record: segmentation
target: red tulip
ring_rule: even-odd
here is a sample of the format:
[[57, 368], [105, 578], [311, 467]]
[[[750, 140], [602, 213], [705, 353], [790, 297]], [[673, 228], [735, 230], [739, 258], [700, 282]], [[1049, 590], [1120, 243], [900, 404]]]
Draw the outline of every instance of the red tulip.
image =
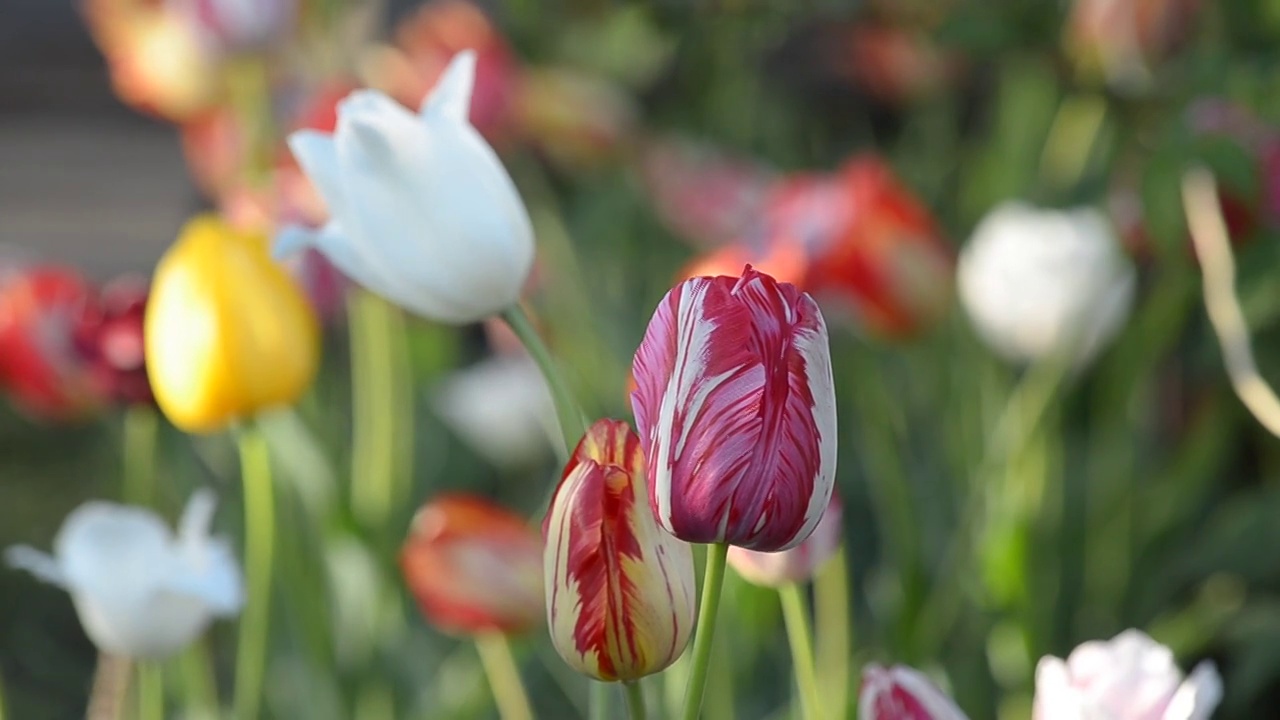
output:
[[862, 720], [968, 720], [964, 714], [949, 697], [936, 687], [928, 678], [918, 671], [906, 666], [899, 665], [888, 668], [873, 664], [864, 669], [860, 692], [858, 717]]
[[489, 631], [512, 633], [527, 630], [543, 620], [542, 560], [543, 541], [524, 519], [480, 497], [451, 493], [425, 505], [415, 514], [409, 536], [401, 550], [400, 563], [407, 585], [427, 619], [443, 631], [456, 634], [472, 634]]
[[[884, 162], [869, 155], [850, 159], [829, 181], [830, 188], [811, 191], [806, 200], [815, 214], [824, 210], [835, 216], [819, 226], [831, 232], [815, 233], [800, 240], [809, 248], [811, 261], [804, 288], [824, 303], [849, 308], [870, 331], [889, 337], [903, 337], [917, 332], [940, 317], [950, 300], [955, 261], [928, 210], [899, 182]], [[805, 227], [802, 214], [794, 218], [777, 232], [788, 232], [787, 227]], [[775, 202], [785, 203], [782, 193]]]
[[805, 541], [790, 549], [779, 552], [760, 552], [732, 546], [727, 553], [728, 564], [744, 579], [753, 584], [766, 587], [778, 587], [792, 583], [808, 581], [834, 555], [842, 540], [843, 530], [842, 520], [843, 510], [838, 494], [833, 493], [828, 507], [814, 531]]
[[94, 301], [88, 304], [74, 331], [75, 344], [101, 391], [116, 402], [123, 404], [152, 404], [154, 400], [146, 371], [143, 336], [143, 323], [148, 293], [147, 282], [142, 278], [125, 277], [108, 284]]
[[648, 466], [650, 502], [660, 524], [674, 535], [689, 542], [723, 542], [762, 551], [777, 551], [796, 546], [813, 532], [832, 494], [836, 455], [836, 422], [834, 392], [826, 327], [816, 303], [805, 293], [747, 266], [741, 277], [693, 278], [674, 287], [657, 308], [632, 365], [637, 388], [631, 399]]
[[74, 331], [93, 297], [93, 288], [75, 270], [54, 266], [38, 266], [21, 270], [0, 285], [0, 378], [7, 393], [19, 409], [34, 417], [64, 421], [82, 418], [99, 406], [103, 400], [92, 374], [74, 344]]
[[548, 617], [553, 643], [566, 662], [577, 670], [603, 681], [631, 680], [663, 670], [679, 657], [688, 642], [696, 616], [694, 571], [690, 547], [660, 530], [646, 501], [644, 462], [639, 439], [624, 421], [600, 420], [588, 430], [568, 463], [543, 526], [547, 541], [545, 564]]

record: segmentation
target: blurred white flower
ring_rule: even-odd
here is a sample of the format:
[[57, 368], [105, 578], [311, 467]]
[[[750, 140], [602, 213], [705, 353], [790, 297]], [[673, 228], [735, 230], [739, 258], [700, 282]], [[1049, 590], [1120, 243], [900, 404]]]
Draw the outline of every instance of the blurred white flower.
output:
[[434, 394], [434, 408], [443, 421], [478, 454], [499, 467], [522, 467], [541, 459], [558, 441], [558, 425], [554, 404], [543, 377], [535, 362], [526, 355], [492, 357], [447, 377]]
[[296, 158], [327, 204], [331, 221], [318, 232], [289, 228], [278, 241], [276, 251], [280, 256], [313, 245], [354, 281], [419, 315], [459, 325], [484, 319], [514, 304], [531, 269], [535, 242], [529, 217], [513, 183], [497, 156], [467, 119], [476, 63], [474, 51], [457, 54], [416, 115], [375, 90], [356, 90], [339, 104], [337, 130], [332, 136], [309, 129], [292, 133], [288, 142]]
[[858, 719], [863, 720], [967, 720], [967, 716], [957, 707], [953, 700], [939, 689], [921, 672], [905, 665], [896, 665], [888, 668], [872, 663], [864, 668], [858, 703]]
[[1110, 225], [1099, 211], [1085, 207], [1066, 211], [1041, 209], [1019, 202], [1008, 202], [995, 208], [981, 221], [961, 253], [958, 268], [958, 289], [963, 305], [981, 337], [997, 353], [1011, 361], [1033, 361], [1062, 351], [1078, 366], [1086, 364], [1122, 328], [1132, 305], [1136, 273], [1132, 263], [1122, 250]]
[[84, 503], [67, 517], [55, 540], [53, 557], [27, 546], [11, 546], [4, 554], [9, 565], [27, 570], [43, 580], [68, 590], [87, 635], [102, 651], [134, 658], [163, 658], [183, 648], [203, 632], [214, 617], [236, 616], [243, 604], [243, 583], [240, 570], [225, 540], [208, 536], [216, 501], [210, 491], [199, 491], [190, 499], [174, 536], [161, 518], [149, 510], [99, 501]]
[[1048, 655], [1038, 662], [1035, 679], [1034, 720], [1207, 720], [1222, 698], [1221, 680], [1212, 661], [1201, 662], [1185, 680], [1175, 662], [1172, 652], [1140, 631], [1130, 629], [1109, 641], [1091, 641], [1078, 646], [1065, 661]]

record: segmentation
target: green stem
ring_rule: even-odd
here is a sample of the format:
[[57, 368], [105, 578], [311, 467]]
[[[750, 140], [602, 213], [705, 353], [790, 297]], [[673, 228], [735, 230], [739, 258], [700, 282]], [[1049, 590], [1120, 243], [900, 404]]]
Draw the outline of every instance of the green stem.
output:
[[245, 541], [244, 553], [247, 599], [240, 622], [240, 634], [237, 652], [234, 705], [236, 720], [257, 720], [266, 672], [275, 532], [275, 513], [269, 450], [265, 439], [258, 428], [248, 424], [238, 435], [244, 490]]
[[842, 718], [847, 715], [852, 640], [850, 582], [845, 548], [843, 544], [835, 555], [818, 573], [814, 580], [815, 627], [816, 639], [815, 657], [818, 670], [818, 685], [826, 691], [826, 707], [834, 709], [833, 717]]
[[351, 502], [354, 514], [367, 528], [386, 528], [391, 511], [404, 504], [411, 462], [413, 412], [411, 382], [404, 315], [398, 308], [372, 293], [360, 291], [352, 293], [348, 304], [351, 327], [351, 348], [353, 415]]
[[645, 703], [642, 688], [638, 681], [628, 681], [623, 683], [624, 690], [626, 695], [630, 720], [646, 720], [646, 714]]
[[518, 668], [506, 636], [499, 632], [486, 632], [477, 635], [475, 639], [476, 646], [498, 708], [501, 720], [532, 720], [533, 715], [527, 694], [519, 674]]
[[589, 681], [588, 717], [592, 720], [614, 720], [610, 713], [611, 703], [610, 692], [612, 683]]
[[700, 715], [713, 644], [716, 619], [724, 578], [728, 545], [723, 543], [709, 545], [697, 627], [695, 633], [691, 674], [686, 691], [685, 704], [682, 716], [683, 720], [696, 720]]
[[197, 640], [184, 651], [178, 661], [179, 672], [181, 679], [182, 694], [188, 717], [216, 717], [219, 713], [217, 693], [217, 683], [209, 647], [205, 640]]
[[567, 460], [569, 454], [585, 433], [586, 422], [565, 380], [549, 350], [537, 332], [523, 307], [516, 305], [504, 311], [503, 317], [535, 361], [544, 375], [552, 394], [565, 444], [562, 453], [562, 461]]
[[135, 716], [136, 720], [164, 720], [164, 687], [162, 667], [155, 661], [141, 661], [136, 664], [136, 675], [137, 679], [136, 692], [137, 711]]
[[153, 507], [156, 503], [155, 490], [155, 460], [158, 424], [157, 412], [149, 406], [137, 405], [125, 410], [123, 429], [123, 484], [122, 493], [125, 504]]
[[799, 691], [803, 716], [807, 720], [821, 720], [822, 717], [814, 663], [813, 644], [809, 624], [808, 614], [799, 584], [791, 583], [779, 588], [779, 592], [786, 629], [791, 651], [794, 670]]

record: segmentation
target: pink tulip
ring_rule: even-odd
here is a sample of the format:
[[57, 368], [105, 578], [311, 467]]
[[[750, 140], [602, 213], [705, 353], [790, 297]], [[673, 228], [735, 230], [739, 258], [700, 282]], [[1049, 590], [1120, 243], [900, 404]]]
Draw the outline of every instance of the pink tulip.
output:
[[727, 562], [744, 579], [753, 584], [766, 587], [776, 587], [810, 580], [822, 565], [832, 558], [841, 543], [843, 531], [842, 518], [842, 506], [838, 495], [833, 493], [830, 504], [814, 531], [805, 541], [790, 549], [779, 552], [761, 552], [738, 547], [729, 548]]
[[887, 668], [872, 663], [864, 669], [860, 692], [858, 717], [862, 720], [967, 720], [967, 716], [957, 707], [953, 700], [939, 689], [922, 673], [908, 666], [898, 665]]
[[697, 277], [673, 287], [657, 308], [635, 357], [633, 373], [637, 388], [630, 396], [648, 466], [650, 503], [661, 526], [687, 542], [725, 543], [762, 551], [780, 551], [796, 546], [814, 531], [832, 495], [836, 455], [836, 416], [827, 331], [816, 302], [793, 286], [747, 267], [741, 277]]
[[1139, 630], [1128, 630], [1109, 641], [1091, 641], [1078, 646], [1065, 661], [1053, 656], [1043, 657], [1036, 668], [1033, 720], [1089, 720], [1097, 717], [1112, 720], [1207, 720], [1222, 698], [1221, 680], [1212, 662], [1201, 662], [1185, 680], [1176, 664], [1172, 652]]

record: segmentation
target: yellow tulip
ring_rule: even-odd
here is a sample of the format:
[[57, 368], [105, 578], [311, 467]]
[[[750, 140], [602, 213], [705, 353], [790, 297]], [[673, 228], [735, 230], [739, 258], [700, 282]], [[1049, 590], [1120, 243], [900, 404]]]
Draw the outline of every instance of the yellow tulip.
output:
[[157, 265], [145, 319], [145, 349], [150, 380], [158, 406], [176, 426], [189, 432], [212, 432], [267, 407], [291, 404], [309, 387], [317, 371], [319, 347], [319, 324], [306, 298], [288, 274], [269, 257], [266, 237], [237, 231], [213, 215], [201, 215], [190, 221]]

